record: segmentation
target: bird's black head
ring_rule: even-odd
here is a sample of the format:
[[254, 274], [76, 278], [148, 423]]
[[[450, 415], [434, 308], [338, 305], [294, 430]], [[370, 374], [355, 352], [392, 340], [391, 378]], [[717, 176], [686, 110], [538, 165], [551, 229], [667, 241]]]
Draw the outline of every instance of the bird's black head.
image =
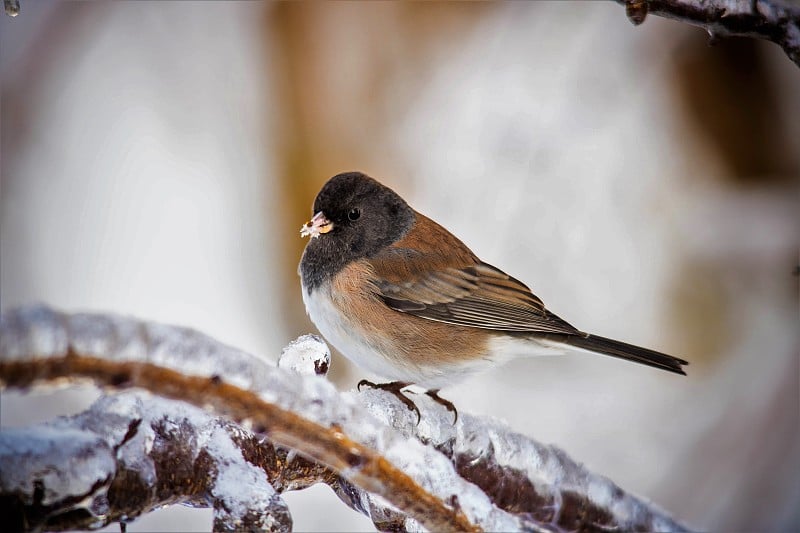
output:
[[[300, 273], [304, 285], [309, 292], [353, 261], [374, 255], [387, 246], [399, 240], [409, 231], [415, 220], [415, 213], [399, 195], [370, 177], [358, 172], [350, 172], [334, 176], [323, 187], [316, 197], [313, 208], [316, 221], [313, 227], [306, 226], [311, 237], [304, 252], [300, 267]], [[315, 230], [316, 226], [323, 224], [323, 231]]]

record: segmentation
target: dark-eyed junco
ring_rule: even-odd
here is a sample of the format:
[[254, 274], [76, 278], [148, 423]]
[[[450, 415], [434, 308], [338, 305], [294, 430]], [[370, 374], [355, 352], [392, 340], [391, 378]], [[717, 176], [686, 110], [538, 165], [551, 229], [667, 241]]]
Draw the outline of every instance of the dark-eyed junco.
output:
[[435, 395], [441, 388], [457, 382], [475, 372], [517, 357], [557, 352], [569, 348], [609, 355], [683, 375], [686, 361], [659, 352], [580, 331], [545, 308], [544, 304], [525, 284], [482, 261], [456, 237], [435, 222], [414, 210], [397, 193], [362, 173], [352, 172], [336, 175], [325, 184], [314, 201], [313, 218], [300, 229], [303, 236], [310, 236], [299, 266], [303, 298], [309, 316], [327, 340], [359, 366], [394, 382], [381, 387], [392, 391], [416, 411], [413, 405], [399, 390], [412, 383], [429, 390], [428, 394], [453, 411], [453, 405]]

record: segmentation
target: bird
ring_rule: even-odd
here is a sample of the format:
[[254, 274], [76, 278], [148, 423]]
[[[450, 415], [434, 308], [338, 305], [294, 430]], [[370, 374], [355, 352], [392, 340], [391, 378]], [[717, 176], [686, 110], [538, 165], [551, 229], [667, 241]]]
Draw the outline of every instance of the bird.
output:
[[394, 393], [420, 419], [418, 407], [402, 392], [412, 384], [425, 390], [427, 395], [459, 417], [455, 405], [438, 395], [441, 389], [461, 381], [475, 373], [504, 363], [514, 358], [576, 350], [602, 354], [683, 375], [687, 361], [657, 351], [581, 331], [547, 309], [542, 301], [522, 282], [482, 260], [451, 232], [416, 210], [391, 189], [360, 171], [336, 174], [325, 183], [314, 200], [311, 219], [301, 227], [301, 237], [309, 237], [298, 267], [305, 310], [322, 335], [340, 352], [359, 367], [390, 381], [378, 384], [362, 379], [357, 388], [367, 385]]

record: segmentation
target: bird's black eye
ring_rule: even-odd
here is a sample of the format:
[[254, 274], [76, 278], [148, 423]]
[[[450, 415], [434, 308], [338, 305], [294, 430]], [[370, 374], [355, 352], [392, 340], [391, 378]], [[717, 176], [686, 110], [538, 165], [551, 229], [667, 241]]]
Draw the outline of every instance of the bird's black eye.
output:
[[360, 218], [360, 210], [357, 208], [352, 208], [348, 213], [348, 218], [350, 221], [354, 221]]

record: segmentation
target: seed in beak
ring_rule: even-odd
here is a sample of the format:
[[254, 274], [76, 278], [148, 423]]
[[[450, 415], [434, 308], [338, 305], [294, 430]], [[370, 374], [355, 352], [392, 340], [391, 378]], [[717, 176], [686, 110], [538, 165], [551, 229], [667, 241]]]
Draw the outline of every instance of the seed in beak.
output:
[[309, 236], [312, 238], [319, 237], [320, 234], [328, 233], [333, 229], [334, 225], [331, 221], [326, 218], [324, 214], [320, 211], [313, 216], [311, 220], [304, 224], [301, 228], [300, 233], [301, 237], [305, 237]]

